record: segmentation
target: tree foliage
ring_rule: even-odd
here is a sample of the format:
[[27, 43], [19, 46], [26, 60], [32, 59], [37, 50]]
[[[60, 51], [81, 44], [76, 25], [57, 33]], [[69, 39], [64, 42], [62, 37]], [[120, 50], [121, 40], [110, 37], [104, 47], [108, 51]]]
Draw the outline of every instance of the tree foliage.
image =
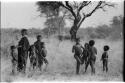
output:
[[[52, 2], [51, 0], [51, 2], [45, 1], [44, 2], [41, 1], [37, 2], [38, 7], [38, 11], [42, 12], [41, 13], [41, 17], [43, 13], [45, 15], [48, 17], [56, 16], [60, 15], [60, 13], [63, 9], [66, 10], [66, 14], [65, 17], [69, 17], [68, 18], [73, 20], [73, 24], [70, 30], [70, 34], [72, 39], [75, 39], [76, 38], [76, 34], [79, 28], [85, 19], [89, 17], [98, 10], [103, 9], [101, 10], [106, 11], [105, 9], [106, 5], [108, 7], [114, 7], [114, 4], [108, 2], [102, 1], [95, 2], [89, 1], [83, 1], [79, 2], [75, 1], [70, 2], [68, 1], [56, 1]], [[91, 6], [92, 7], [89, 12], [86, 13], [86, 12], [88, 9], [86, 8]], [[94, 4], [96, 5], [93, 5]]]

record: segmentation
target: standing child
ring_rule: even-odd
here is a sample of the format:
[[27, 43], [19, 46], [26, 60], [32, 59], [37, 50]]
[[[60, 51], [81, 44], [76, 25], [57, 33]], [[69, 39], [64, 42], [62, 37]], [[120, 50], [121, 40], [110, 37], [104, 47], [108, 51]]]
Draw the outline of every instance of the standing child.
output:
[[82, 45], [80, 43], [80, 38], [76, 38], [76, 44], [73, 46], [72, 51], [74, 54], [74, 58], [75, 58], [77, 62], [76, 69], [76, 74], [79, 74], [80, 64], [82, 64], [83, 63], [82, 58], [83, 49], [84, 49]]
[[103, 71], [106, 71], [107, 73], [108, 69], [108, 54], [109, 46], [107, 45], [105, 45], [103, 49], [104, 51], [102, 55], [101, 60], [103, 63]]
[[34, 43], [36, 51], [37, 65], [41, 72], [42, 68], [41, 68], [43, 64], [43, 60], [44, 62], [46, 60], [44, 56], [47, 56], [45, 55], [47, 54], [43, 55], [43, 52], [44, 42], [41, 41], [42, 37], [41, 35], [37, 35], [37, 41]]
[[45, 47], [45, 43], [43, 41], [41, 44], [42, 50], [42, 54], [44, 63], [47, 65], [48, 64], [48, 60], [46, 59], [47, 53], [47, 51]]
[[95, 64], [97, 52], [97, 50], [95, 46], [94, 48], [95, 42], [94, 40], [90, 40], [89, 43], [89, 54], [87, 63], [85, 67], [85, 72], [87, 69], [88, 65], [90, 65], [92, 70], [92, 74], [95, 74]]
[[10, 45], [10, 50], [11, 52], [10, 53], [12, 58], [11, 62], [12, 60], [12, 74], [15, 74], [16, 69], [17, 65], [18, 59], [16, 52], [16, 48], [13, 44], [11, 47]]
[[27, 35], [27, 29], [22, 29], [21, 32], [22, 37], [19, 42], [18, 45], [18, 71], [21, 72], [25, 73], [26, 69], [27, 60], [28, 56], [28, 50], [30, 46], [29, 41]]
[[43, 55], [42, 59], [45, 64], [46, 64], [45, 68], [45, 72], [46, 71], [48, 64], [49, 63], [47, 59], [46, 60], [47, 53], [46, 46], [45, 48], [45, 43], [43, 42], [41, 43], [42, 51], [42, 57]]
[[85, 65], [87, 64], [89, 53], [89, 44], [87, 43], [84, 44], [83, 57], [82, 58], [84, 59]]
[[32, 69], [33, 71], [36, 67], [36, 61], [37, 63], [36, 59], [35, 46], [33, 45], [31, 45], [29, 49], [29, 53], [30, 65], [30, 71]]

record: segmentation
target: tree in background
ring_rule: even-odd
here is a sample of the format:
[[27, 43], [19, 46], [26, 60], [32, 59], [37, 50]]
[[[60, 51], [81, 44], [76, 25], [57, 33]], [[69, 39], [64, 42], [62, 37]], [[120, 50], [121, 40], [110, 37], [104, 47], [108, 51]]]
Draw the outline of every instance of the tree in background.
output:
[[61, 32], [63, 29], [65, 25], [65, 21], [64, 21], [63, 17], [59, 16], [61, 17], [52, 17], [47, 19], [45, 23], [47, 29], [48, 29], [47, 33], [49, 33], [46, 35], [51, 36], [49, 35], [57, 33], [61, 34]]
[[113, 39], [115, 39], [119, 38], [123, 36], [123, 18], [124, 20], [123, 16], [114, 16], [111, 21], [111, 25], [110, 25], [112, 29], [111, 35]]
[[[44, 16], [42, 15], [49, 17], [59, 16], [62, 11], [66, 10], [66, 14], [68, 14], [64, 16], [67, 17], [68, 17], [68, 18], [73, 20], [73, 24], [70, 30], [71, 40], [72, 38], [72, 40], [76, 38], [76, 35], [79, 28], [86, 18], [90, 17], [90, 16], [98, 10], [101, 9], [104, 11], [106, 11], [105, 8], [106, 6], [110, 7], [114, 7], [114, 4], [108, 2], [102, 1], [94, 2], [88, 1], [84, 1], [80, 2], [74, 1], [71, 2], [67, 1], [61, 2], [60, 0], [59, 2], [55, 1], [39, 1], [38, 3], [37, 1], [38, 8], [38, 12], [39, 10], [41, 14], [40, 15], [40, 16]], [[93, 8], [90, 8], [91, 7]], [[89, 12], [86, 12], [87, 11]]]

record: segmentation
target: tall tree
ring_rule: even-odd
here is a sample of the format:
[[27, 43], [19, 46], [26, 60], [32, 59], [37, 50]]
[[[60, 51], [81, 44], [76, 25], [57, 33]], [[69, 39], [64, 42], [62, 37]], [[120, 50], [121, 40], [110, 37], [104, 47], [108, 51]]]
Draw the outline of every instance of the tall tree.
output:
[[[47, 17], [58, 16], [61, 14], [59, 13], [63, 11], [63, 9], [67, 11], [67, 15], [64, 16], [67, 17], [73, 20], [73, 24], [70, 30], [71, 40], [72, 38], [72, 40], [76, 38], [76, 35], [79, 28], [86, 18], [90, 17], [90, 16], [98, 10], [101, 9], [104, 11], [106, 11], [105, 9], [106, 5], [108, 7], [114, 7], [114, 4], [110, 3], [111, 2], [100, 1], [96, 2], [88, 1], [84, 1], [80, 2], [74, 1], [71, 2], [67, 1], [62, 2], [60, 1], [39, 1], [38, 3], [37, 1], [38, 8], [38, 12], [39, 10], [41, 14], [39, 15], [41, 16], [46, 15]], [[90, 6], [93, 8], [89, 9], [87, 8], [90, 8]], [[85, 12], [87, 11], [89, 10], [89, 12]]]

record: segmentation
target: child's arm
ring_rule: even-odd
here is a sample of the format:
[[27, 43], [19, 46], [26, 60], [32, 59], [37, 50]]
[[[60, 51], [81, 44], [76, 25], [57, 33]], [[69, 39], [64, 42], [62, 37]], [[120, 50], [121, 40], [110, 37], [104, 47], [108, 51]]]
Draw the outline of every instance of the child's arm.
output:
[[72, 53], [74, 53], [74, 45], [72, 48]]
[[104, 60], [103, 59], [103, 54], [105, 53], [103, 53], [101, 58], [100, 61]]
[[97, 49], [95, 47], [95, 52], [97, 56]]

